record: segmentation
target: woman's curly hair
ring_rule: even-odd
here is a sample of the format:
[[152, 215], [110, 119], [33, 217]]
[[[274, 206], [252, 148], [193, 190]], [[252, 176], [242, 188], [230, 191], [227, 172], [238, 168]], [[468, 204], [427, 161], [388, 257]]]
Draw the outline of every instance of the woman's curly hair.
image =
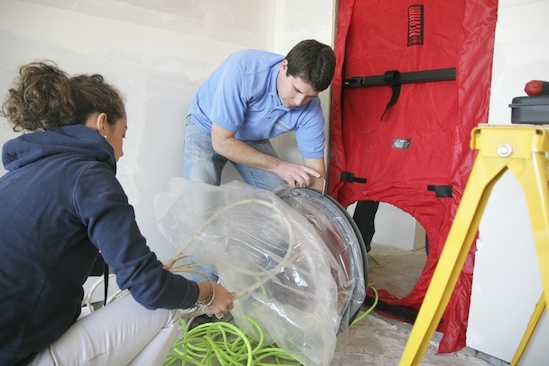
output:
[[84, 124], [89, 116], [94, 112], [107, 113], [109, 123], [113, 123], [125, 114], [124, 102], [118, 91], [112, 86], [106, 83], [101, 75], [80, 75], [72, 77], [61, 69], [52, 61], [45, 61], [41, 62], [32, 62], [19, 68], [19, 75], [2, 106], [0, 114], [8, 120], [15, 132], [28, 131], [41, 131], [65, 125]]

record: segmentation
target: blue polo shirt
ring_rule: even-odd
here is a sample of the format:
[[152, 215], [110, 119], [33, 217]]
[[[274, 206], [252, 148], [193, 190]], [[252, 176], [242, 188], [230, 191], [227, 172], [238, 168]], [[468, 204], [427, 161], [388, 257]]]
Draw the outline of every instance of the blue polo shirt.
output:
[[278, 96], [276, 81], [284, 56], [264, 51], [248, 49], [235, 52], [224, 61], [199, 88], [193, 100], [188, 114], [196, 124], [206, 132], [211, 132], [212, 121], [227, 130], [236, 132], [235, 137], [240, 140], [256, 140], [269, 139], [290, 131], [295, 131], [297, 146], [304, 158], [320, 158], [324, 156], [325, 140], [324, 132], [325, 124], [319, 97], [314, 98], [306, 104], [298, 107], [286, 108], [281, 102]]

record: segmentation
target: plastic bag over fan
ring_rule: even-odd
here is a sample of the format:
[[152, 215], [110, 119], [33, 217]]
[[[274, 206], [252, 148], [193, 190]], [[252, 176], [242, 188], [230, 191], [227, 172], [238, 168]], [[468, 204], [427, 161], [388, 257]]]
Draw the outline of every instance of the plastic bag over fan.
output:
[[[365, 296], [362, 264], [355, 265], [357, 255], [345, 252], [345, 243], [339, 249], [333, 242], [347, 243], [341, 236], [328, 245], [309, 219], [286, 203], [274, 193], [256, 188], [236, 181], [217, 187], [176, 178], [170, 182], [170, 192], [156, 196], [155, 204], [156, 213], [160, 229], [176, 248], [219, 276], [221, 284], [231, 291], [245, 294], [236, 301], [232, 314], [237, 326], [253, 338], [259, 336], [244, 316], [250, 317], [259, 324], [265, 333], [267, 343], [274, 343], [306, 365], [328, 365], [333, 357], [337, 334], [348, 327], [350, 319], [356, 314]], [[309, 207], [309, 215], [321, 217], [326, 214]], [[321, 224], [328, 227], [336, 225], [325, 220]], [[335, 226], [333, 232], [339, 232]]]

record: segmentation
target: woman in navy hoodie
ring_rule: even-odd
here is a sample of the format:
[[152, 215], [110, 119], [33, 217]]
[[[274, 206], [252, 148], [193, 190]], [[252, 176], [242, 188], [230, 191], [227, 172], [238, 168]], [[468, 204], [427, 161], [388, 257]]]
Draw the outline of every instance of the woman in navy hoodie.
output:
[[[26, 132], [3, 146], [2, 159], [7, 173], [0, 178], [0, 330], [0, 365], [30, 364], [35, 365], [160, 365], [169, 351], [178, 331], [179, 309], [204, 306], [206, 314], [220, 316], [233, 307], [234, 293], [215, 283], [207, 281], [195, 283], [168, 271], [150, 250], [136, 223], [133, 209], [116, 177], [116, 162], [123, 154], [122, 146], [127, 124], [124, 102], [119, 93], [99, 75], [79, 75], [71, 77], [51, 62], [36, 62], [21, 67], [16, 81], [1, 109], [1, 115], [9, 121], [15, 132]], [[130, 294], [78, 320], [83, 296], [83, 286], [100, 251], [120, 288], [129, 290]]]

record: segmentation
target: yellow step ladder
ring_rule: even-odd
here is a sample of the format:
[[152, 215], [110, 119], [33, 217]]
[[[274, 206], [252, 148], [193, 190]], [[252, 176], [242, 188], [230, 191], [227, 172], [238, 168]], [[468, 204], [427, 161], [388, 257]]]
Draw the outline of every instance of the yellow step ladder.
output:
[[543, 292], [531, 318], [526, 331], [510, 365], [516, 365], [525, 349], [546, 305], [549, 301], [549, 190], [548, 185], [549, 125], [482, 125], [472, 130], [471, 149], [479, 150], [472, 171], [430, 284], [400, 361], [399, 366], [419, 365], [449, 301], [477, 231], [490, 194], [495, 184], [507, 169], [513, 172], [525, 193], [542, 280]]

